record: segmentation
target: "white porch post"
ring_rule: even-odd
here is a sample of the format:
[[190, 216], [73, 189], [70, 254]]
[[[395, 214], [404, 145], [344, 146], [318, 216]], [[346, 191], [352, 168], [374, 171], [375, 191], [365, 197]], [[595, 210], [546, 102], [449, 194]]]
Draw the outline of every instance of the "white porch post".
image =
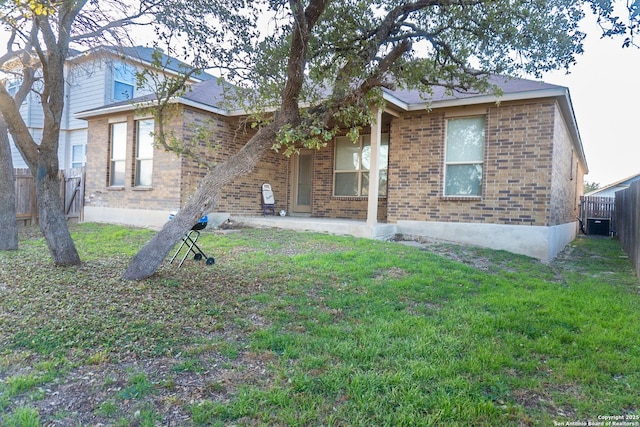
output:
[[374, 122], [371, 126], [371, 146], [369, 176], [368, 203], [367, 220], [367, 226], [375, 226], [377, 223], [378, 203], [379, 189], [379, 158], [381, 139], [382, 110], [377, 108], [374, 112], [375, 116]]

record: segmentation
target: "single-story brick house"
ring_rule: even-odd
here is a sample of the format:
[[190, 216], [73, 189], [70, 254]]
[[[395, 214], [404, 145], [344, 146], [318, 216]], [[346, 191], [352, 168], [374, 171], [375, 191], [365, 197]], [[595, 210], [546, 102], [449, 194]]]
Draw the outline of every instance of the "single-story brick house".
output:
[[[251, 174], [242, 177], [219, 193], [217, 210], [235, 217], [261, 217], [260, 188], [264, 181], [272, 185], [278, 210], [287, 210], [287, 215], [313, 218], [339, 218], [363, 221], [372, 238], [400, 234], [479, 245], [524, 254], [544, 260], [551, 259], [576, 236], [578, 207], [587, 165], [568, 89], [536, 81], [495, 77], [503, 93], [499, 100], [493, 95], [465, 93], [449, 94], [437, 87], [429, 101], [412, 91], [385, 91], [386, 109], [377, 112], [378, 122], [362, 134], [357, 144], [340, 136], [319, 151], [303, 150], [289, 159], [274, 152], [268, 153]], [[149, 131], [154, 129], [153, 118], [138, 115], [132, 104], [127, 101], [80, 113], [76, 116], [88, 120], [88, 133], [85, 220], [121, 222], [139, 225], [160, 225], [168, 219], [168, 213], [184, 205], [203, 171], [192, 161], [152, 147]], [[169, 124], [178, 137], [189, 138], [195, 123], [206, 123], [214, 130], [213, 143], [219, 145], [215, 155], [222, 158], [242, 146], [253, 132], [244, 124], [245, 113], [221, 108], [221, 87], [212, 79], [198, 84], [175, 102], [179, 111]]]

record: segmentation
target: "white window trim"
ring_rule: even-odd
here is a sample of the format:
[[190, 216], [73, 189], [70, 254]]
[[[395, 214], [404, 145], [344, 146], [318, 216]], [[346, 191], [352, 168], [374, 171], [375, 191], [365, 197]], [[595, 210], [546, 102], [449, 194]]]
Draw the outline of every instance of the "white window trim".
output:
[[150, 184], [140, 184], [139, 180], [140, 180], [139, 170], [141, 161], [151, 161], [151, 167], [153, 172], [153, 141], [152, 144], [152, 149], [151, 153], [149, 157], [139, 157], [140, 132], [139, 127], [141, 122], [146, 121], [152, 121], [155, 130], [155, 120], [152, 118], [144, 118], [146, 119], [135, 120], [135, 130], [136, 134], [135, 141], [135, 182], [135, 187], [151, 187], [153, 184], [153, 178]]
[[18, 77], [8, 79], [5, 86], [8, 93], [13, 97], [15, 97], [15, 96], [19, 90], [22, 84], [22, 79]]
[[[485, 180], [486, 134], [486, 127], [487, 121], [486, 114], [475, 114], [471, 115], [450, 115], [445, 118], [444, 139], [445, 139], [444, 148], [444, 165], [443, 172], [442, 195], [446, 198], [456, 198], [477, 199], [483, 197], [485, 189], [484, 180]], [[450, 120], [463, 119], [471, 119], [473, 118], [483, 118], [484, 120], [485, 132], [483, 144], [483, 152], [481, 161], [451, 162], [447, 162], [448, 134], [448, 126]], [[447, 194], [446, 190], [447, 186], [447, 174], [448, 166], [453, 165], [476, 165], [480, 163], [482, 170], [482, 176], [480, 184], [480, 194], [460, 195], [462, 194]]]
[[[113, 123], [109, 123], [109, 182], [109, 187], [116, 188], [121, 188], [125, 186], [126, 180], [126, 148], [127, 142], [126, 138], [128, 123], [126, 122], [115, 122]], [[114, 126], [118, 124], [125, 124], [125, 138], [124, 142], [125, 146], [125, 153], [123, 158], [115, 158], [113, 149], [114, 145]], [[113, 174], [113, 166], [114, 162], [123, 162], [125, 166], [125, 177], [123, 183], [114, 185], [113, 182], [114, 175]]]
[[112, 83], [112, 99], [117, 102], [125, 101], [116, 97], [116, 83], [120, 83], [131, 87], [131, 99], [135, 98], [136, 94], [135, 76], [133, 81], [128, 81], [121, 77], [118, 77], [117, 67], [120, 66], [126, 68], [130, 68], [134, 70], [136, 68], [130, 65], [125, 62], [117, 61], [112, 62], [113, 85]]
[[[340, 170], [336, 169], [338, 152], [337, 151], [337, 140], [340, 138], [349, 138], [344, 136], [336, 137], [334, 145], [333, 187], [332, 193], [333, 197], [340, 198], [359, 198], [368, 197], [368, 195], [361, 194], [362, 186], [362, 177], [364, 173], [368, 173], [370, 170], [362, 168], [362, 155], [364, 139], [364, 136], [370, 136], [367, 134], [358, 136], [358, 142], [359, 146], [358, 151], [358, 169]], [[357, 186], [359, 195], [340, 195], [336, 194], [336, 175], [339, 173], [357, 173]], [[388, 161], [385, 168], [379, 168], [379, 171], [385, 171], [387, 174], [387, 181], [388, 179]], [[386, 137], [387, 144], [383, 144], [388, 147], [389, 142], [388, 133], [382, 133], [383, 138]], [[381, 197], [386, 197], [387, 189], [385, 189], [385, 194]]]
[[[71, 156], [69, 164], [70, 164], [72, 168], [77, 168], [85, 166], [86, 162], [86, 146], [83, 144], [73, 144], [72, 146], [71, 144], [70, 154]], [[75, 160], [74, 162], [74, 148], [77, 147], [81, 147], [82, 150], [81, 155], [81, 160], [76, 162]], [[74, 163], [80, 163], [80, 165], [78, 166], [74, 166]]]

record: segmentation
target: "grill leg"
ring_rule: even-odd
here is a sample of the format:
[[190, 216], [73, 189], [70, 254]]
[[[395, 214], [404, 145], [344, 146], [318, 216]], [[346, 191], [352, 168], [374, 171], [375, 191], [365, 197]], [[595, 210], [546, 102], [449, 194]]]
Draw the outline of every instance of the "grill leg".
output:
[[[198, 231], [190, 230], [183, 238], [183, 239], [187, 245], [187, 249], [183, 257], [178, 266], [179, 268], [183, 264], [190, 252], [192, 252], [196, 253], [194, 249], [193, 248], [195, 245], [197, 248], [196, 242], [200, 236], [200, 232]], [[192, 234], [196, 235], [194, 236], [196, 237], [192, 238]]]
[[195, 255], [193, 259], [198, 260], [205, 259], [207, 265], [213, 265], [215, 261], [213, 257], [207, 257], [200, 247], [196, 243], [200, 235], [200, 232], [196, 230], [191, 230], [182, 237], [182, 242], [178, 248], [169, 262], [171, 264], [177, 257], [180, 252], [185, 248], [185, 252], [180, 261], [178, 265], [178, 268], [182, 266], [182, 265], [191, 252]]
[[169, 263], [172, 264], [175, 259], [187, 242], [187, 241], [185, 237], [183, 237], [180, 245], [174, 254]]

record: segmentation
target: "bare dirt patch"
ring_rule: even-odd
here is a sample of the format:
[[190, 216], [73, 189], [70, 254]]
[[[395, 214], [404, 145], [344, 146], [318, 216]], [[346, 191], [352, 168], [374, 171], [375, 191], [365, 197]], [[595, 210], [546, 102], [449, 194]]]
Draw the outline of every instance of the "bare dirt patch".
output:
[[[186, 359], [179, 357], [169, 357], [83, 366], [68, 373], [60, 383], [43, 386], [43, 399], [32, 400], [25, 397], [18, 405], [27, 404], [37, 409], [43, 419], [51, 420], [47, 426], [62, 426], [77, 425], [90, 426], [112, 425], [115, 414], [136, 414], [145, 409], [153, 411], [160, 425], [173, 426], [191, 425], [191, 416], [188, 412], [189, 405], [205, 400], [223, 402], [228, 401], [236, 393], [238, 385], [268, 386], [271, 380], [266, 367], [269, 361], [265, 356], [246, 351], [232, 359], [213, 352], [208, 352], [197, 357], [197, 372], [181, 371], [177, 368]], [[133, 391], [127, 391], [133, 375], [144, 376], [149, 382], [149, 390], [138, 395]], [[138, 425], [137, 420], [129, 420], [130, 425]]]

